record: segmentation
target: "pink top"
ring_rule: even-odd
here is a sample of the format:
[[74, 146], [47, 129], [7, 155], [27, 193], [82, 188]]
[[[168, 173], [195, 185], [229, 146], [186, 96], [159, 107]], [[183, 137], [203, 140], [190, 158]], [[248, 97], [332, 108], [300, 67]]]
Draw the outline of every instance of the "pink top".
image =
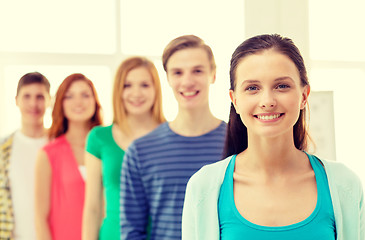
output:
[[63, 134], [42, 148], [47, 154], [50, 162], [52, 174], [52, 178], [50, 198], [50, 203], [49, 224], [52, 237], [53, 240], [80, 240], [81, 238], [82, 215], [84, 203], [85, 184], [78, 168], [78, 165], [69, 143]]

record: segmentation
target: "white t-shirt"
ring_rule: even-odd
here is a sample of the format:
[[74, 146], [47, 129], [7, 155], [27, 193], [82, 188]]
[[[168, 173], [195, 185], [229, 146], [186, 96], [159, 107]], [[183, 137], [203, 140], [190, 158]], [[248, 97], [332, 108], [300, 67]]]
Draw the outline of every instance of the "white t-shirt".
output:
[[85, 182], [86, 180], [86, 166], [84, 165], [79, 165], [79, 170], [82, 177]]
[[35, 164], [39, 149], [47, 143], [47, 137], [39, 138], [31, 138], [26, 136], [19, 130], [15, 132], [13, 142], [10, 159], [9, 172], [14, 215], [15, 227], [14, 231], [16, 240], [36, 240], [34, 205], [35, 168]]

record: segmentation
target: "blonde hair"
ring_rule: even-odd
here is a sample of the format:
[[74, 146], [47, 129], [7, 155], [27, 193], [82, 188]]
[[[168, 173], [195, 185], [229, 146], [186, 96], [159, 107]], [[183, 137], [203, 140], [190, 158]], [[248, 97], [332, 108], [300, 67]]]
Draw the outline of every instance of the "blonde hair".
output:
[[155, 92], [155, 100], [151, 110], [153, 119], [157, 122], [161, 123], [166, 121], [162, 109], [162, 99], [161, 86], [159, 76], [157, 70], [155, 66], [151, 61], [144, 57], [130, 57], [123, 61], [118, 68], [115, 77], [114, 81], [113, 94], [113, 123], [116, 123], [124, 133], [128, 134], [130, 131], [127, 121], [127, 113], [122, 99], [122, 95], [124, 90], [124, 86], [128, 73], [133, 69], [140, 67], [144, 67], [148, 70], [151, 75], [154, 88]]

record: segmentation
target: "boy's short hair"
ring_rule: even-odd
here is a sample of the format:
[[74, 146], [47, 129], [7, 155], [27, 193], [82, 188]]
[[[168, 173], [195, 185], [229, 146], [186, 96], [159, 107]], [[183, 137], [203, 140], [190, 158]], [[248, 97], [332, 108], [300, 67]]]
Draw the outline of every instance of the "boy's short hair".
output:
[[48, 93], [50, 93], [50, 84], [48, 80], [45, 76], [38, 72], [31, 72], [26, 74], [21, 77], [18, 83], [16, 97], [19, 94], [20, 90], [23, 86], [36, 83], [41, 84], [45, 86]]
[[214, 56], [212, 51], [210, 47], [200, 38], [194, 35], [185, 35], [174, 39], [165, 47], [162, 58], [164, 70], [167, 71], [167, 63], [170, 57], [176, 52], [180, 50], [191, 48], [201, 48], [206, 51], [207, 54], [209, 59], [211, 70], [214, 71], [216, 70], [216, 66]]

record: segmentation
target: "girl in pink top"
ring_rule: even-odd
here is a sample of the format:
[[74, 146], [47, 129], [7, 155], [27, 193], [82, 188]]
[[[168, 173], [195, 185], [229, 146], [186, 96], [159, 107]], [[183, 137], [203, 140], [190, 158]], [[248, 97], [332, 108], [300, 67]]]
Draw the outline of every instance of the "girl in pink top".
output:
[[91, 81], [81, 74], [72, 74], [65, 79], [61, 84], [56, 94], [56, 98], [54, 108], [52, 114], [52, 125], [49, 131], [49, 137], [53, 140], [40, 151], [38, 156], [36, 168], [35, 207], [37, 239], [40, 240], [81, 240], [82, 210], [83, 212], [85, 186], [82, 169], [84, 164], [84, 144], [88, 133], [91, 128], [102, 123], [100, 111], [100, 104], [94, 87]]

